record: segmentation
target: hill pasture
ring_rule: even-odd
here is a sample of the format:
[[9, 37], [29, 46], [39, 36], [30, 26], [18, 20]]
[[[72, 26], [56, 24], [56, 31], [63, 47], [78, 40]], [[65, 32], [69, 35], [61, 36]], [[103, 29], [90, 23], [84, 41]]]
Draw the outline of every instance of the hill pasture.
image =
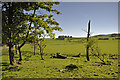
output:
[[[99, 40], [97, 39], [96, 46], [97, 44], [100, 50], [100, 57], [105, 60], [105, 61], [111, 63], [109, 64], [102, 64], [102, 61], [90, 52], [90, 61], [87, 61], [86, 56], [86, 49], [83, 43], [81, 38], [79, 39], [77, 39], [73, 38], [70, 42], [65, 40], [47, 39], [46, 40], [46, 48], [45, 48], [43, 56], [44, 60], [41, 60], [41, 59], [38, 48], [37, 50], [36, 48], [36, 55], [34, 55], [33, 44], [27, 43], [22, 49], [22, 56], [23, 60], [22, 60], [21, 64], [9, 65], [8, 49], [4, 49], [2, 52], [2, 77], [5, 78], [118, 78], [118, 55], [118, 40], [111, 40], [113, 39], [105, 40]], [[67, 57], [66, 59], [52, 58], [50, 58], [54, 53], [56, 56], [56, 53], [60, 53], [62, 55]], [[16, 63], [19, 59], [19, 55], [17, 55], [15, 54]], [[81, 54], [80, 57], [71, 57], [80, 53]], [[67, 68], [67, 66], [70, 66], [70, 68]], [[74, 67], [75, 65], [77, 67]], [[73, 67], [71, 67], [72, 65]]]

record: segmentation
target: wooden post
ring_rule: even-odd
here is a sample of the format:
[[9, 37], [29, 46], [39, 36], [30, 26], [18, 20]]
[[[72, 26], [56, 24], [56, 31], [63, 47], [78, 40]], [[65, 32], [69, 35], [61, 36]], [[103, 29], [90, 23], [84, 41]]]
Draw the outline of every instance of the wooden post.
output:
[[[87, 39], [87, 43], [89, 41], [90, 33], [90, 21], [89, 19], [88, 26], [88, 30]], [[89, 45], [87, 45], [86, 52], [86, 56], [88, 61], [90, 61], [89, 56]]]

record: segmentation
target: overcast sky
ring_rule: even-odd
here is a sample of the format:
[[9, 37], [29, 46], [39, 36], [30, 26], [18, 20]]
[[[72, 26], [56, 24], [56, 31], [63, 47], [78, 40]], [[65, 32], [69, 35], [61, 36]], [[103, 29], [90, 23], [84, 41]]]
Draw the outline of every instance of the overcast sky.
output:
[[57, 9], [61, 12], [62, 12], [62, 15], [56, 16], [58, 15], [55, 15], [55, 19], [59, 22], [61, 27], [62, 27], [63, 31], [61, 32], [55, 31], [56, 35], [56, 37], [60, 35], [68, 35], [76, 37], [82, 37], [87, 35], [85, 31], [87, 30], [87, 25], [89, 20], [91, 20], [91, 32], [93, 33], [92, 35], [102, 34], [117, 33], [118, 31], [118, 3], [116, 2], [61, 2], [60, 5], [56, 6], [53, 7]]

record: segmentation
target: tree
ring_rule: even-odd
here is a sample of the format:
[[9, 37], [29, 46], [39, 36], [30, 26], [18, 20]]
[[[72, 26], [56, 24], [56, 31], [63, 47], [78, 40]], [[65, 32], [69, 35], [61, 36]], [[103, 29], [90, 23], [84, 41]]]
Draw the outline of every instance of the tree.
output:
[[46, 46], [45, 37], [45, 35], [43, 35], [42, 38], [37, 38], [37, 44], [39, 48], [42, 61], [43, 59], [44, 61], [43, 56], [43, 52]]
[[[36, 12], [39, 10], [45, 10], [50, 13], [53, 12], [55, 14], [61, 14], [57, 9], [53, 9], [53, 5], [57, 5], [60, 3], [58, 2], [31, 2], [33, 3], [29, 2], [24, 3], [10, 2], [12, 3], [8, 2], [9, 3], [5, 2], [7, 3], [3, 3], [2, 7], [3, 19], [2, 17], [3, 21], [2, 20], [3, 24], [4, 29], [3, 27], [2, 29], [3, 33], [2, 36], [4, 40], [2, 41], [5, 43], [9, 46], [9, 52], [10, 64], [13, 64], [14, 55], [13, 51], [13, 47], [15, 44], [19, 44], [18, 48], [19, 52], [20, 62], [22, 59], [21, 50], [21, 46], [22, 48], [31, 36], [29, 35], [32, 34], [35, 29], [37, 27], [37, 30], [39, 30], [39, 38], [43, 32], [46, 32], [50, 37], [54, 37], [54, 35], [53, 31], [56, 30], [63, 30], [59, 27], [59, 23], [54, 19], [52, 14], [37, 14]], [[34, 25], [36, 24], [36, 27]], [[31, 10], [31, 14], [30, 12]]]
[[[35, 25], [34, 28], [33, 26], [31, 30], [30, 28], [31, 32], [31, 33], [38, 34], [35, 36], [40, 37], [41, 37], [41, 34], [49, 34], [50, 37], [54, 38], [55, 34], [52, 32], [55, 30], [63, 30], [59, 27], [59, 23], [57, 21], [56, 22], [54, 18], [51, 17], [55, 16], [51, 14], [47, 15], [49, 14], [43, 14], [41, 15], [37, 14], [34, 12], [34, 15], [36, 16], [32, 17], [31, 21], [32, 20], [33, 25]], [[34, 11], [35, 11], [36, 7], [38, 7], [42, 9], [44, 9], [50, 13], [51, 12], [55, 12], [57, 14], [61, 14], [58, 10], [54, 9], [52, 9], [53, 4], [59, 5], [58, 4], [60, 3], [52, 2], [43, 2], [45, 3], [41, 2], [43, 3], [35, 3], [33, 7], [34, 7]], [[25, 41], [23, 41], [23, 44], [21, 44], [20, 49], [25, 43]], [[20, 58], [20, 62], [22, 60], [21, 56]], [[35, 29], [36, 27], [37, 33], [34, 32], [36, 32]]]
[[[89, 19], [88, 28], [87, 39], [87, 43], [89, 41], [90, 33], [90, 21]], [[89, 57], [89, 44], [87, 44], [86, 52], [86, 56], [88, 61], [90, 60]]]
[[103, 63], [104, 64], [111, 64], [104, 61], [104, 55], [103, 58], [100, 57], [101, 51], [96, 43], [98, 42], [93, 38], [89, 36], [91, 35], [90, 31], [90, 19], [88, 25], [87, 39], [88, 40], [83, 40], [83, 43], [85, 43], [86, 51], [86, 57], [88, 61], [90, 61], [89, 56], [89, 52], [90, 50], [92, 54], [96, 56], [98, 57], [96, 58], [99, 58]]
[[23, 9], [26, 8], [21, 6], [24, 6], [26, 3], [21, 4], [23, 3], [9, 3], [11, 2], [7, 3], [8, 2], [2, 4], [2, 25], [3, 23], [2, 28], [3, 26], [2, 31], [2, 35], [3, 43], [7, 44], [9, 47], [9, 54], [10, 64], [14, 64], [12, 62], [14, 61], [14, 57], [13, 48], [14, 44], [18, 42], [16, 39], [17, 39], [17, 36], [20, 31], [21, 31], [21, 27], [17, 27], [21, 22], [22, 21], [26, 18], [23, 13]]

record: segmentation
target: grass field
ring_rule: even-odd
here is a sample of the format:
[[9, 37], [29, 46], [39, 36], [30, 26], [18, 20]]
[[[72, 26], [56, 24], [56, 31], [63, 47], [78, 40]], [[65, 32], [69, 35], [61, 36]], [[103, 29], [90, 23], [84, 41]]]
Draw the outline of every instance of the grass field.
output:
[[[6, 49], [2, 51], [2, 77], [5, 78], [118, 78], [118, 40], [99, 40], [98, 39], [97, 44], [101, 51], [101, 53], [100, 55], [105, 55], [104, 58], [106, 62], [110, 62], [110, 64], [106, 65], [102, 64], [102, 62], [95, 56], [90, 53], [90, 61], [87, 61], [86, 58], [85, 47], [84, 45], [79, 39], [69, 42], [62, 40], [55, 40], [47, 39], [46, 42], [47, 45], [44, 51], [44, 56], [43, 54], [44, 60], [41, 60], [41, 58], [39, 54], [39, 50], [37, 48], [36, 53], [36, 54], [34, 57], [33, 52], [33, 48], [32, 44], [26, 44], [22, 49], [22, 53], [23, 59], [22, 64], [17, 64], [13, 66], [9, 64], [8, 50]], [[68, 57], [65, 59], [50, 58], [51, 54], [57, 54], [55, 53], [59, 52], [63, 55]], [[68, 68], [65, 67], [71, 64], [75, 65], [78, 67], [74, 69]], [[81, 53], [80, 59], [79, 57], [71, 57], [73, 56], [79, 54], [77, 53]], [[20, 59], [18, 55], [15, 55], [16, 60]], [[113, 59], [108, 56], [113, 55], [114, 58]], [[99, 56], [101, 57], [103, 56]]]

